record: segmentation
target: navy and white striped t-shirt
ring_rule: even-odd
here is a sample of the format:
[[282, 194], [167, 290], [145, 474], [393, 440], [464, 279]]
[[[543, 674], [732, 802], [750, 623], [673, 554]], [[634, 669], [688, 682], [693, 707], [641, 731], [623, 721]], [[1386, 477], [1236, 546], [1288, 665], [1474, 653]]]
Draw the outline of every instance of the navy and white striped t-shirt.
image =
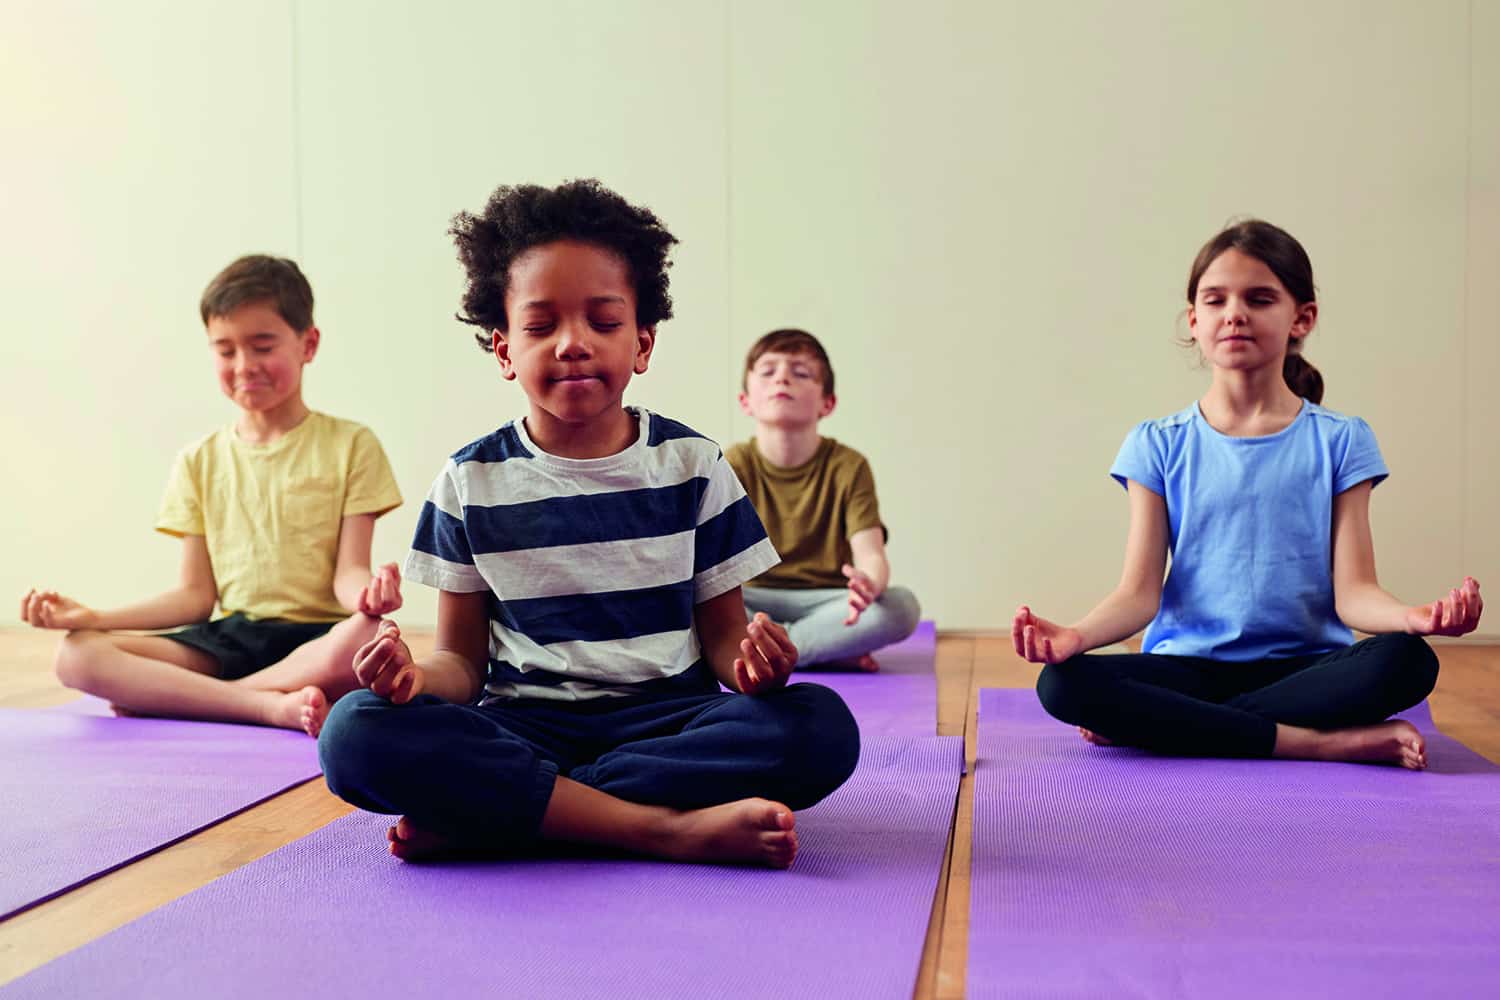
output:
[[517, 419], [453, 454], [434, 483], [422, 510], [404, 573], [411, 579], [451, 592], [489, 592], [490, 645], [484, 702], [520, 698], [575, 700], [682, 688], [713, 689], [714, 680], [701, 656], [693, 608], [738, 586], [780, 561], [754, 509], [717, 445], [684, 425], [633, 406], [641, 427], [636, 443], [615, 455], [588, 460], [565, 459], [542, 452]]

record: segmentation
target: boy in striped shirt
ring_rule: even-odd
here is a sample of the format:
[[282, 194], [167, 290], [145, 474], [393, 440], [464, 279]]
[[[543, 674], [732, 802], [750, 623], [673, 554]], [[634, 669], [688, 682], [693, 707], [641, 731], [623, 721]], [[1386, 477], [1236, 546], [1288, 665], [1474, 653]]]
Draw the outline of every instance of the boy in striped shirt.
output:
[[456, 849], [516, 849], [540, 839], [597, 844], [673, 859], [789, 866], [796, 852], [795, 811], [821, 800], [848, 778], [858, 757], [858, 728], [837, 694], [816, 684], [786, 685], [798, 656], [784, 629], [760, 615], [747, 625], [740, 585], [778, 561], [760, 522], [718, 446], [683, 425], [621, 402], [631, 376], [647, 371], [658, 323], [672, 315], [665, 268], [673, 238], [651, 211], [630, 205], [592, 180], [557, 187], [501, 187], [480, 216], [461, 213], [452, 230], [469, 277], [463, 315], [506, 379], [519, 381], [529, 400], [528, 414], [454, 453], [428, 493], [405, 574], [441, 590], [435, 652], [416, 661], [391, 621], [355, 657], [355, 673], [366, 688], [340, 701], [324, 726], [319, 748], [330, 789], [358, 807], [403, 816], [389, 831], [391, 852], [409, 861]]

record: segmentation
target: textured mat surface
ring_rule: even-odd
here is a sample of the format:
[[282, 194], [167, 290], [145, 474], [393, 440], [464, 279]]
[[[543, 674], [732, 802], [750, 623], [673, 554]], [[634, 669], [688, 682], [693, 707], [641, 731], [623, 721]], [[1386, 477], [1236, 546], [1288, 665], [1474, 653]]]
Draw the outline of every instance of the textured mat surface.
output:
[[1308, 762], [1189, 760], [1148, 756], [1140, 751], [1089, 746], [1072, 729], [1047, 717], [1030, 690], [983, 690], [980, 698], [967, 988], [969, 997], [1492, 997], [1500, 984], [1500, 769], [1435, 730], [1424, 705], [1405, 716], [1428, 734], [1429, 771]]
[[819, 683], [836, 690], [843, 698], [859, 723], [862, 734], [867, 737], [883, 735], [914, 737], [931, 736], [936, 732], [937, 702], [935, 667], [936, 633], [934, 621], [923, 620], [908, 639], [879, 650], [874, 654], [880, 665], [880, 670], [872, 674], [811, 669], [794, 673], [794, 680]]
[[0, 918], [39, 902], [177, 840], [320, 773], [314, 740], [301, 733], [213, 723], [117, 718], [92, 714], [97, 708], [84, 699], [60, 709], [0, 710]]
[[640, 997], [907, 998], [911, 995], [952, 818], [963, 754], [961, 738], [934, 737], [918, 740], [870, 739], [854, 777], [828, 800], [798, 815], [800, 854], [789, 872], [596, 858], [406, 865], [383, 853], [387, 817], [358, 814], [346, 817], [0, 989], [4, 999], [69, 997], [244, 998], [503, 996], [534, 998]]

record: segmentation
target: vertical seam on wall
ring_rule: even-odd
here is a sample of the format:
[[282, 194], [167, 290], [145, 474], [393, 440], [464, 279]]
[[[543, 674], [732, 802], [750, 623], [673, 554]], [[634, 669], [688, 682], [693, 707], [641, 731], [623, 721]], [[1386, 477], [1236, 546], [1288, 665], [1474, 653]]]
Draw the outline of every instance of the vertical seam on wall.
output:
[[304, 253], [304, 229], [302, 189], [303, 184], [301, 127], [300, 63], [298, 0], [289, 0], [288, 11], [290, 22], [290, 85], [291, 107], [290, 120], [292, 128], [291, 138], [295, 255], [301, 266], [307, 266], [302, 260]]
[[[734, 166], [733, 155], [732, 125], [733, 51], [732, 16], [733, 0], [724, 0], [724, 102], [723, 115], [725, 167], [724, 198], [724, 229], [726, 274], [724, 335], [726, 348], [726, 371], [731, 384], [735, 374], [735, 360], [733, 335], [734, 311], [734, 296], [733, 181]], [[727, 420], [725, 425], [725, 435], [732, 439], [737, 405], [732, 395], [726, 401]]]
[[1469, 415], [1470, 407], [1469, 342], [1474, 333], [1471, 310], [1471, 272], [1474, 266], [1472, 241], [1473, 189], [1474, 93], [1475, 85], [1474, 44], [1475, 0], [1470, 0], [1467, 10], [1467, 60], [1465, 86], [1465, 134], [1463, 239], [1462, 334], [1460, 342], [1460, 361], [1463, 378], [1460, 388], [1460, 414], [1459, 423], [1461, 448], [1460, 463], [1460, 559], [1464, 573], [1470, 572], [1468, 561], [1470, 546], [1470, 488], [1471, 484]]

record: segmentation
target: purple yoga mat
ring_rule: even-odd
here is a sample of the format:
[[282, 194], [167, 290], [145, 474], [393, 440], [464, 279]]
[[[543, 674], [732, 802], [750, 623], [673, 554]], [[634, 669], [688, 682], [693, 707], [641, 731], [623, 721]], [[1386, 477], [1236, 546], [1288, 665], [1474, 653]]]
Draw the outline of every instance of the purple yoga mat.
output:
[[1495, 996], [1500, 987], [1500, 769], [1435, 730], [1424, 705], [1404, 716], [1426, 732], [1429, 768], [1425, 773], [1372, 765], [1165, 758], [1131, 749], [1090, 747], [1073, 729], [1049, 718], [1029, 690], [983, 690], [980, 701], [967, 988], [970, 998], [1019, 997], [1447, 997]]
[[314, 740], [301, 733], [225, 724], [100, 716], [82, 700], [56, 709], [0, 710], [0, 918], [40, 902], [178, 840], [320, 773]]
[[625, 859], [565, 858], [407, 865], [383, 852], [387, 816], [352, 814], [1, 988], [0, 998], [245, 998], [506, 997], [547, 998], [907, 998], [911, 996], [954, 810], [963, 753], [958, 737], [931, 737], [919, 740], [869, 739], [854, 777], [828, 800], [798, 815], [800, 854], [789, 872]]
[[931, 736], [936, 732], [937, 700], [935, 669], [936, 630], [934, 622], [924, 619], [909, 638], [874, 652], [881, 669], [875, 673], [820, 670], [816, 667], [794, 672], [793, 680], [823, 684], [839, 693], [853, 713], [864, 736], [893, 736], [914, 737]]

